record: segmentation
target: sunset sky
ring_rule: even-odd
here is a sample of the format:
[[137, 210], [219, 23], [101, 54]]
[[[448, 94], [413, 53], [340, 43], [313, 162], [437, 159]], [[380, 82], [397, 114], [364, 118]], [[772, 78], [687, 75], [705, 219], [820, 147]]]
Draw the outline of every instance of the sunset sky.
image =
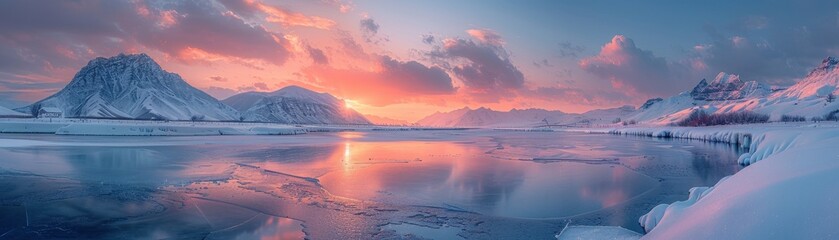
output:
[[508, 110], [512, 108], [541, 108], [571, 112], [644, 103], [647, 98], [668, 96], [690, 88], [703, 78], [711, 78], [721, 71], [739, 74], [743, 80], [756, 80], [779, 86], [790, 85], [827, 56], [839, 55], [839, 5], [834, 1], [601, 1], [417, 1], [351, 0], [289, 1], [248, 0], [180, 1], [0, 1], [0, 106], [20, 107], [59, 91], [83, 65], [95, 57], [144, 52], [153, 57], [167, 71], [178, 73], [189, 83], [220, 99], [245, 91], [273, 91], [288, 85], [297, 85], [344, 98], [361, 113], [413, 121], [437, 111], [447, 111], [468, 106]]

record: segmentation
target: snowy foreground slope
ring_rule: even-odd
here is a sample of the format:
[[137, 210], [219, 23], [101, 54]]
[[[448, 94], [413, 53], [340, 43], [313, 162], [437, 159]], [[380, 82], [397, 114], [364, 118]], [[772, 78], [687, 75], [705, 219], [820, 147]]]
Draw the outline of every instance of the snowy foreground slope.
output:
[[[698, 186], [691, 190], [689, 199], [669, 204], [663, 204], [656, 207], [647, 214], [639, 218], [639, 222], [648, 233], [641, 238], [652, 239], [839, 239], [839, 229], [834, 226], [839, 220], [839, 194], [836, 187], [839, 179], [839, 127], [836, 123], [820, 124], [768, 124], [693, 128], [673, 127], [651, 127], [581, 130], [593, 133], [602, 133], [696, 139], [731, 143], [749, 150], [738, 160], [750, 166], [712, 186]], [[613, 232], [615, 230], [589, 227], [558, 236], [559, 239], [579, 239], [583, 236], [592, 236], [592, 231]], [[606, 239], [610, 235], [600, 235]]]
[[240, 113], [207, 94], [191, 86], [178, 75], [164, 70], [146, 54], [121, 54], [110, 58], [97, 58], [92, 60], [78, 72], [67, 86], [57, 93], [18, 111], [33, 112], [44, 107], [54, 107], [60, 109], [65, 117], [109, 118], [126, 119], [147, 119], [190, 120], [195, 118], [203, 120], [238, 120]]

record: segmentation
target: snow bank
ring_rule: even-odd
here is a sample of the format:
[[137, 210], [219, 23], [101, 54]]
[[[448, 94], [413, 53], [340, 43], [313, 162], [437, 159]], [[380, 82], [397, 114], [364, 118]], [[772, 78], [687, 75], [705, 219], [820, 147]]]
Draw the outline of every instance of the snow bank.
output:
[[466, 130], [470, 128], [447, 127], [443, 128], [431, 127], [412, 127], [361, 125], [293, 125], [273, 123], [235, 122], [201, 122], [179, 121], [129, 120], [99, 119], [77, 119], [73, 118], [59, 119], [24, 119], [0, 118], [0, 133], [37, 133], [67, 135], [123, 136], [194, 136], [217, 135], [289, 135], [304, 134], [312, 132], [370, 131], [409, 131], [432, 130]]
[[215, 128], [180, 126], [163, 126], [141, 125], [98, 124], [71, 124], [57, 130], [54, 134], [61, 135], [85, 135], [108, 136], [190, 136], [213, 135], [221, 135], [219, 129]]
[[[640, 217], [639, 220], [640, 225], [648, 232], [655, 228], [656, 226], [666, 213], [671, 213], [677, 211], [679, 211], [685, 207], [692, 205], [707, 194], [713, 187], [694, 187], [689, 190], [689, 196], [687, 200], [683, 201], [678, 201], [671, 204], [661, 204], [655, 207], [648, 213]], [[724, 178], [720, 180], [721, 182], [727, 178]]]
[[217, 135], [287, 135], [304, 134], [308, 132], [308, 127], [278, 124], [262, 123], [201, 122], [177, 122], [155, 121], [85, 119], [56, 119], [52, 120], [36, 119], [27, 119], [17, 120], [3, 119], [0, 123], [0, 133], [41, 133], [63, 135], [127, 136], [194, 136]]
[[67, 125], [67, 123], [59, 122], [43, 122], [33, 121], [29, 121], [13, 122], [0, 122], [0, 133], [36, 133], [43, 134], [41, 133], [51, 134], [55, 133], [59, 129]]
[[57, 130], [54, 134], [61, 135], [85, 135], [108, 136], [198, 136], [221, 135], [287, 135], [306, 134], [305, 128], [291, 127], [254, 127], [250, 128], [236, 127], [212, 126], [192, 126], [170, 125], [131, 125], [109, 124], [71, 124]]
[[839, 239], [839, 230], [834, 226], [839, 219], [839, 193], [836, 189], [839, 175], [839, 127], [829, 124], [803, 124], [770, 124], [704, 127], [700, 128], [668, 127], [605, 129], [590, 129], [586, 132], [695, 139], [736, 144], [749, 150], [739, 158], [740, 163], [750, 166], [708, 188], [692, 188], [688, 200], [657, 206], [638, 220], [648, 233], [643, 238], [658, 239]]

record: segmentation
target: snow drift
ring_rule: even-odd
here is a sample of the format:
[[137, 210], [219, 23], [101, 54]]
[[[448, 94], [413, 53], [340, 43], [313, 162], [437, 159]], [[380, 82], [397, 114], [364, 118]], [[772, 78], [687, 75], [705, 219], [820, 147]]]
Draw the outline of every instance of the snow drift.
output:
[[647, 214], [639, 218], [639, 222], [648, 233], [642, 238], [657, 239], [832, 239], [839, 236], [839, 231], [833, 225], [839, 218], [839, 206], [835, 202], [839, 197], [839, 192], [835, 191], [835, 184], [839, 179], [839, 150], [835, 146], [839, 141], [839, 127], [829, 124], [763, 124], [757, 125], [723, 126], [696, 128], [672, 127], [608, 129], [596, 129], [589, 132], [640, 135], [655, 137], [687, 138], [732, 143], [749, 150], [738, 159], [742, 164], [750, 165], [737, 173], [722, 180], [712, 187], [699, 187], [691, 189], [689, 198], [684, 201], [656, 206]]

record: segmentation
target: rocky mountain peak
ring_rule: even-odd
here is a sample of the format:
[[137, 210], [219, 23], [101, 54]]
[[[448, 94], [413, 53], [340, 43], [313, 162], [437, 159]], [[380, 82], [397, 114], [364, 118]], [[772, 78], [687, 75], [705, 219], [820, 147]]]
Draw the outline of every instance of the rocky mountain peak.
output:
[[207, 120], [231, 120], [238, 119], [238, 113], [233, 109], [223, 104], [216, 99], [191, 86], [176, 74], [165, 71], [149, 55], [141, 54], [120, 54], [109, 58], [101, 57], [92, 60], [76, 74], [67, 86], [57, 93], [26, 108], [31, 109], [37, 107], [55, 107], [61, 109], [66, 117], [122, 118], [135, 119], [153, 119], [186, 120], [197, 118]]
[[830, 57], [825, 58], [819, 66], [812, 70], [811, 71], [807, 76], [808, 77], [812, 76], [826, 73], [836, 68], [836, 65], [839, 64], [839, 59], [835, 58], [836, 57], [828, 56]]
[[753, 81], [745, 82], [745, 83], [741, 81], [739, 76], [734, 74], [727, 74], [724, 72], [720, 72], [715, 78], [714, 80], [709, 83], [704, 79], [694, 87], [690, 94], [693, 99], [697, 100], [714, 101], [737, 100], [742, 99], [748, 96], [759, 95], [765, 95], [771, 92], [770, 87], [764, 84]]

